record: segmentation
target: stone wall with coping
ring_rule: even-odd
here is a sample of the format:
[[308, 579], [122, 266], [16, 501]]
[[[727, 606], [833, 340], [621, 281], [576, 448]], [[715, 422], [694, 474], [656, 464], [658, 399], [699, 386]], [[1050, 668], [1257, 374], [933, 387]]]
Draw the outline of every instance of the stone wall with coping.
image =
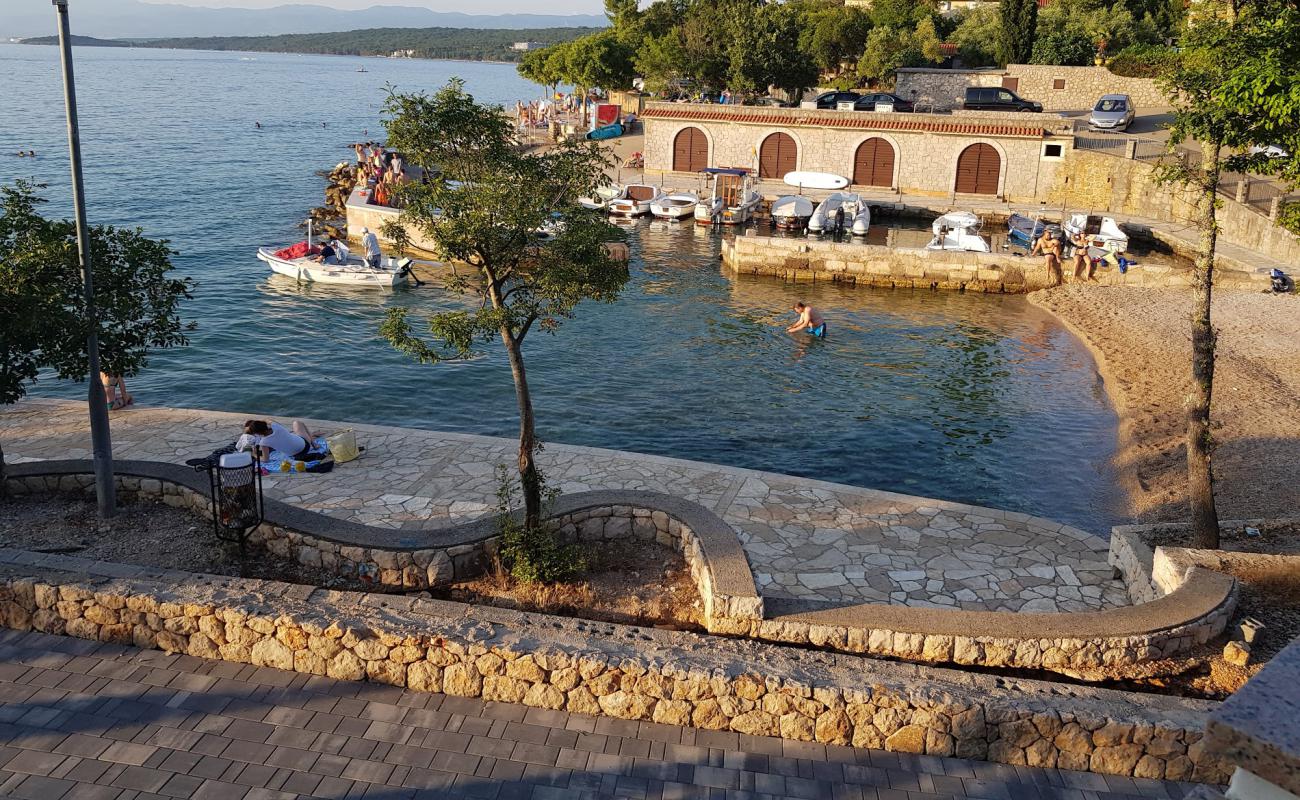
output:
[[[732, 529], [710, 512], [687, 502], [665, 497], [645, 506], [617, 501], [638, 494], [650, 500], [650, 493], [605, 492], [566, 496], [557, 501], [557, 523], [563, 536], [586, 542], [634, 536], [681, 548], [704, 605], [706, 626], [710, 632], [912, 661], [1053, 670], [1070, 674], [1164, 657], [1206, 642], [1221, 633], [1236, 606], [1235, 581], [1205, 569], [1186, 570], [1167, 585], [1165, 595], [1142, 605], [1096, 612], [1019, 614], [868, 604], [823, 610], [769, 606], [756, 591], [749, 566]], [[268, 500], [268, 519], [252, 541], [279, 556], [392, 588], [419, 589], [478, 574], [496, 547], [494, 520], [460, 526], [469, 532], [433, 548], [427, 531], [399, 543], [382, 537], [402, 537], [404, 532], [373, 529], [345, 530], [331, 538], [304, 532], [331, 522], [315, 513], [298, 511], [300, 522], [286, 524], [287, 511]], [[154, 475], [172, 474], [173, 480], [119, 474], [117, 483], [124, 494], [143, 493], [161, 497], [164, 503], [208, 514], [207, 498], [182, 482], [195, 474], [170, 465], [155, 465]], [[8, 482], [14, 492], [87, 491], [93, 480], [84, 472], [60, 475], [20, 474]], [[19, 471], [41, 470], [41, 465], [21, 465]], [[136, 462], [135, 471], [144, 473], [149, 462]]]
[[947, 70], [924, 68], [904, 68], [897, 71], [895, 92], [906, 99], [915, 96], [917, 102], [933, 105], [935, 109], [960, 109], [965, 98], [965, 89], [969, 87], [1002, 87], [1005, 77], [1017, 80], [1015, 93], [1025, 99], [1040, 102], [1045, 111], [1090, 110], [1103, 94], [1128, 94], [1139, 110], [1168, 107], [1168, 100], [1153, 79], [1118, 76], [1105, 67], [1093, 66], [1064, 66], [1010, 64], [1003, 70]]
[[939, 110], [959, 109], [964, 101], [966, 87], [992, 87], [1001, 86], [1004, 72], [999, 70], [953, 70], [926, 68], [901, 68], [896, 71], [895, 93], [906, 99], [914, 99], [916, 103]]
[[[1049, 275], [1040, 258], [1018, 257], [1007, 252], [979, 253], [908, 248], [746, 235], [723, 242], [723, 264], [734, 273], [776, 277], [789, 281], [831, 281], [850, 284], [912, 289], [942, 289], [991, 293], [1027, 293], [1049, 286]], [[1136, 265], [1121, 274], [1116, 268], [1097, 271], [1096, 280], [1103, 285], [1171, 287], [1191, 285], [1191, 273], [1164, 265]], [[1263, 289], [1269, 285], [1267, 276], [1225, 270], [1216, 279], [1216, 285], [1229, 288]], [[1068, 261], [1062, 269], [1070, 270]]]
[[351, 680], [368, 680], [407, 688], [578, 713], [824, 743], [1159, 779], [1222, 781], [1223, 766], [1204, 751], [1202, 728], [1215, 703], [919, 667], [723, 638], [586, 622], [422, 599], [348, 593], [272, 582], [192, 575], [5, 549], [0, 550], [0, 622], [6, 626]]

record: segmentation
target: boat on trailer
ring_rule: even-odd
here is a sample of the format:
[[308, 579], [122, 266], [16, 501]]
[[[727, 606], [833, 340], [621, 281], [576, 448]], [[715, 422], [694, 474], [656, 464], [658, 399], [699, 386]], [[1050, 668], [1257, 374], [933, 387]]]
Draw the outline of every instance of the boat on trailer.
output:
[[950, 250], [970, 252], [991, 252], [989, 242], [980, 234], [982, 223], [979, 217], [972, 212], [958, 211], [942, 215], [932, 223], [933, 237], [926, 247], [930, 250]]
[[691, 193], [673, 193], [664, 195], [651, 204], [651, 212], [657, 219], [682, 220], [693, 216], [699, 203], [698, 195]]
[[313, 244], [310, 223], [306, 241], [278, 249], [268, 246], [260, 247], [257, 252], [257, 258], [267, 263], [273, 272], [307, 283], [386, 288], [390, 288], [406, 282], [413, 262], [408, 258], [397, 259], [381, 257], [381, 264], [378, 268], [369, 266], [362, 257], [350, 255], [340, 263], [322, 263], [314, 260], [321, 250]]
[[749, 169], [739, 168], [706, 168], [700, 172], [709, 177], [712, 185], [709, 197], [698, 204], [695, 210], [695, 221], [700, 224], [720, 224], [732, 225], [743, 224], [751, 219], [761, 200], [761, 195], [753, 187]]

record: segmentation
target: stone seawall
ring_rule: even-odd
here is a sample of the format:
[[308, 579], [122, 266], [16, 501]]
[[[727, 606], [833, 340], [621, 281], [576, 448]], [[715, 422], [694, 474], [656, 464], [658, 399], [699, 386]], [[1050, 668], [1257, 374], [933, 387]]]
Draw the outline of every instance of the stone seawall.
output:
[[939, 109], [961, 109], [967, 87], [1001, 87], [1008, 78], [1015, 82], [1014, 90], [1020, 97], [1042, 103], [1044, 111], [1079, 110], [1090, 109], [1104, 93], [1129, 94], [1137, 108], [1144, 110], [1168, 106], [1168, 101], [1153, 79], [1118, 76], [1103, 66], [1058, 66], [1010, 64], [1003, 70], [950, 70], [927, 68], [906, 68], [898, 70], [895, 91], [904, 98], [914, 97], [918, 102]]
[[[1048, 287], [1048, 274], [1040, 258], [998, 253], [977, 253], [890, 247], [847, 242], [839, 243], [760, 236], [738, 236], [722, 245], [723, 264], [734, 273], [776, 277], [789, 281], [829, 281], [886, 288], [948, 290], [994, 293], [1027, 293]], [[1116, 269], [1099, 270], [1095, 277], [1100, 285], [1156, 286], [1191, 286], [1191, 272], [1160, 265], [1134, 265], [1122, 274]], [[1215, 282], [1221, 287], [1257, 289], [1267, 284], [1267, 277], [1224, 271]]]
[[1202, 728], [1216, 703], [964, 673], [682, 633], [611, 625], [421, 599], [331, 591], [305, 586], [157, 570], [0, 548], [0, 620], [6, 626], [351, 680], [368, 680], [407, 688], [578, 713], [824, 743], [1160, 779], [1223, 781], [1223, 767], [1205, 752]]

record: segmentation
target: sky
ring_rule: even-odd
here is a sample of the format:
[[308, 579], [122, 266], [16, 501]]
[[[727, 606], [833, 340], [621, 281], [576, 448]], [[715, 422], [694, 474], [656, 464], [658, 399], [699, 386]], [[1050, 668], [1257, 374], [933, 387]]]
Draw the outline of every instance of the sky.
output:
[[475, 0], [471, 3], [458, 0], [164, 0], [170, 4], [219, 8], [263, 8], [291, 4], [307, 4], [354, 10], [367, 8], [376, 5], [411, 6], [428, 8], [442, 12], [461, 12], [477, 14], [531, 13], [538, 14], [572, 14], [603, 13], [603, 0]]

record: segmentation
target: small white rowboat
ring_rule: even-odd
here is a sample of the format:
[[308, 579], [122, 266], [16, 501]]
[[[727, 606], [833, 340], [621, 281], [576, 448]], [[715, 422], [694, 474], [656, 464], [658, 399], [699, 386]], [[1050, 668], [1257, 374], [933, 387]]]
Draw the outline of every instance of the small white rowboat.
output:
[[390, 258], [378, 268], [371, 268], [359, 257], [350, 257], [344, 264], [324, 264], [314, 261], [312, 256], [289, 259], [278, 257], [274, 248], [260, 247], [256, 256], [267, 263], [275, 273], [287, 276], [302, 282], [356, 286], [393, 287], [406, 281], [410, 264], [409, 258], [395, 262]]
[[689, 218], [693, 216], [699, 201], [695, 194], [685, 193], [677, 193], [662, 196], [651, 204], [651, 212], [656, 218], [676, 220]]

